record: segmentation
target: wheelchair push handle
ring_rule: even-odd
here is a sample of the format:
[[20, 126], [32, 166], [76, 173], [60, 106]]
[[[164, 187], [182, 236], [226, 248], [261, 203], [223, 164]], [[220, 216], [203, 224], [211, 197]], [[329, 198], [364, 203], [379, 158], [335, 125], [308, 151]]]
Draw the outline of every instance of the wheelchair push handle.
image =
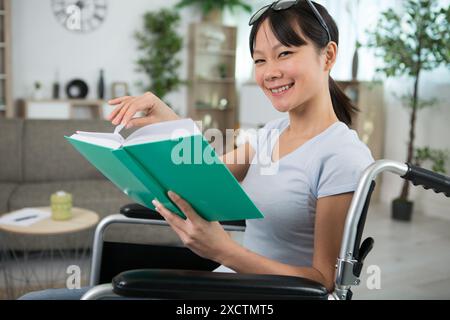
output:
[[406, 174], [402, 178], [410, 181], [416, 186], [420, 185], [427, 189], [431, 189], [438, 193], [444, 193], [448, 197], [450, 197], [450, 177], [445, 176], [426, 169], [409, 164], [407, 164], [408, 170]]

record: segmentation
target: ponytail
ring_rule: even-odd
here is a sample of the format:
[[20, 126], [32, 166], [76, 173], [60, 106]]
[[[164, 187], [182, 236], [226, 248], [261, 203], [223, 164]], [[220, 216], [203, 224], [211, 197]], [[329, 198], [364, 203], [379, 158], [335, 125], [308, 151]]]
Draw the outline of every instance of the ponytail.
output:
[[351, 100], [342, 90], [332, 78], [330, 75], [329, 80], [329, 86], [332, 103], [334, 111], [339, 120], [350, 126], [352, 125], [352, 120], [353, 116], [357, 114], [360, 111], [357, 106], [355, 106]]

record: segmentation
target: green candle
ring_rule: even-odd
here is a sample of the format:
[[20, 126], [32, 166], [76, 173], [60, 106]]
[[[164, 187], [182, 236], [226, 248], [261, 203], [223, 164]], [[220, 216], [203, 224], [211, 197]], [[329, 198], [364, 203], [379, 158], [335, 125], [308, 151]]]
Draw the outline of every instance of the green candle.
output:
[[68, 220], [72, 218], [72, 195], [63, 191], [59, 191], [51, 195], [51, 201], [52, 219], [60, 221]]

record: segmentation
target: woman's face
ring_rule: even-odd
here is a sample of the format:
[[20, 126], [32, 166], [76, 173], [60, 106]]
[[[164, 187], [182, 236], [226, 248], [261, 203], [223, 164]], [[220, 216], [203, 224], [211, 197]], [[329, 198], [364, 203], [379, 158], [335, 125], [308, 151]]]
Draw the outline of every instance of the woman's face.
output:
[[318, 91], [322, 87], [326, 72], [316, 49], [309, 41], [307, 45], [299, 47], [287, 47], [280, 43], [273, 33], [269, 24], [268, 19], [262, 23], [257, 33], [255, 41], [255, 47], [253, 58], [255, 65], [255, 77], [256, 81], [277, 110], [281, 112], [288, 112], [300, 106], [305, 105]]

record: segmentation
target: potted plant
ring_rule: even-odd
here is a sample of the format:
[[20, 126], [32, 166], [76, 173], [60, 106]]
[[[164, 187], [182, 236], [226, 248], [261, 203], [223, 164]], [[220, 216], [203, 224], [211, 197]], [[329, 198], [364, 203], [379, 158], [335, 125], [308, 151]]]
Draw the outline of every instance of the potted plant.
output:
[[[413, 80], [412, 94], [403, 97], [403, 101], [409, 109], [410, 117], [410, 127], [406, 161], [409, 163], [420, 162], [424, 160], [435, 160], [440, 151], [427, 148], [421, 149], [416, 148], [415, 144], [417, 119], [419, 111], [436, 103], [436, 100], [430, 101], [421, 100], [419, 93], [420, 76], [424, 72], [433, 70], [441, 65], [450, 65], [450, 36], [448, 30], [450, 19], [450, 7], [438, 7], [438, 0], [408, 0], [403, 2], [403, 9], [399, 14], [391, 8], [382, 13], [374, 32], [369, 30], [367, 47], [375, 49], [375, 55], [383, 59], [385, 65], [376, 69], [378, 73], [388, 77], [407, 76]], [[392, 214], [394, 219], [410, 221], [413, 203], [408, 200], [410, 183], [405, 180], [399, 198], [394, 200], [392, 206]], [[443, 167], [435, 165], [435, 170]], [[442, 157], [436, 163], [442, 163]]]
[[177, 56], [181, 50], [183, 45], [183, 39], [177, 34], [176, 29], [180, 20], [179, 14], [175, 11], [167, 9], [163, 9], [156, 12], [149, 12], [144, 15], [144, 30], [135, 32], [135, 37], [138, 42], [139, 51], [143, 53], [137, 61], [138, 72], [143, 72], [148, 76], [150, 84], [146, 85], [142, 83], [138, 84], [146, 91], [150, 91], [162, 99], [169, 93], [179, 88], [185, 82], [178, 76], [178, 70], [181, 64], [181, 60]]
[[194, 6], [201, 10], [203, 17], [204, 21], [212, 22], [221, 24], [222, 20], [222, 13], [226, 8], [233, 12], [237, 9], [242, 9], [247, 12], [251, 13], [252, 7], [244, 1], [240, 0], [181, 0], [177, 5], [178, 8], [182, 8], [188, 6]]

